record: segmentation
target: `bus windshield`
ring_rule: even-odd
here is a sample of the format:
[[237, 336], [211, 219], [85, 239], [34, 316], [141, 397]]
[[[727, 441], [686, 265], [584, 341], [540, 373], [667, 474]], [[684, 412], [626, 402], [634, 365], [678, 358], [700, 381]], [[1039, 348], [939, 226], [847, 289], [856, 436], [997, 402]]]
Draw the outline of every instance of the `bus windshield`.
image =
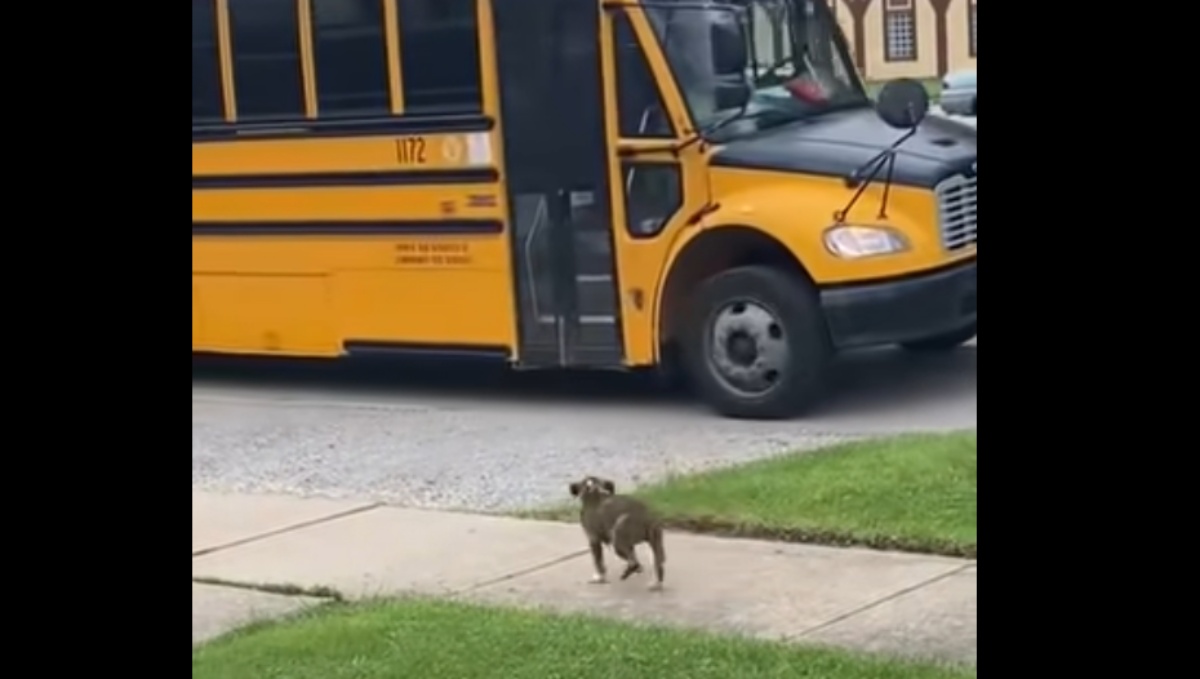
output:
[[[849, 57], [844, 38], [823, 0], [742, 0], [706, 5], [686, 0], [660, 0], [646, 5], [646, 10], [699, 131], [713, 130], [717, 141], [752, 134], [757, 131], [843, 109], [870, 106], [870, 102]], [[717, 78], [713, 68], [710, 44], [712, 23], [728, 20], [728, 10], [721, 5], [745, 8], [750, 63], [747, 75], [753, 91], [744, 114], [734, 124], [719, 124], [739, 114], [737, 109], [719, 109], [717, 102]]]

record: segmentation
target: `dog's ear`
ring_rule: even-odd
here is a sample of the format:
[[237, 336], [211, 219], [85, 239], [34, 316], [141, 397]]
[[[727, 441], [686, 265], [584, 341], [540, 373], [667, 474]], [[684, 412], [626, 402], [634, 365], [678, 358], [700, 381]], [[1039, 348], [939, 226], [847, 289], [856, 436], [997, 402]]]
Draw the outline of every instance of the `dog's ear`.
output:
[[577, 482], [573, 482], [569, 484], [569, 491], [572, 496], [578, 496], [581, 490], [581, 484]]
[[601, 481], [601, 486], [608, 494], [615, 494], [615, 485], [612, 481], [606, 480]]

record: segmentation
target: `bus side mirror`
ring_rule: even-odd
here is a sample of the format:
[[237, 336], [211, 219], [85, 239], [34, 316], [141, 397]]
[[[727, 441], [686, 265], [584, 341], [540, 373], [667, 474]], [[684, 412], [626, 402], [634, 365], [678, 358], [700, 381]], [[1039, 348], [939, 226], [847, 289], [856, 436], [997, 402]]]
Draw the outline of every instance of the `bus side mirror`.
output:
[[891, 127], [906, 130], [917, 127], [927, 115], [930, 104], [928, 92], [920, 82], [906, 77], [887, 82], [880, 91], [877, 97], [876, 110], [881, 119]]
[[745, 25], [735, 13], [726, 14], [730, 20], [717, 20], [710, 25], [710, 45], [714, 73], [716, 77], [715, 92], [715, 102], [717, 110], [741, 109], [748, 105], [752, 94], [748, 71], [749, 67], [748, 38]]
[[748, 41], [746, 30], [741, 21], [736, 20], [736, 14], [733, 21], [714, 21], [710, 27], [710, 47], [715, 75], [722, 79], [735, 77], [739, 80], [744, 80], [747, 76], [749, 58], [747, 48]]
[[743, 79], [731, 80], [723, 82], [718, 82], [715, 89], [715, 103], [717, 110], [740, 109], [748, 105], [752, 94], [751, 88]]

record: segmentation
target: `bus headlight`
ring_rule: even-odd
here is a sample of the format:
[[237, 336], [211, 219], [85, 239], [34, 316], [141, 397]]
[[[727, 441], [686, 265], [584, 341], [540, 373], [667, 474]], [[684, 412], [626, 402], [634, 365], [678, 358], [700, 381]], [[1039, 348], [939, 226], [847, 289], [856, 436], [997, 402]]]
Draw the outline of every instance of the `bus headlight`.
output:
[[825, 246], [834, 255], [843, 258], [852, 259], [893, 254], [907, 250], [910, 246], [904, 236], [892, 228], [875, 226], [839, 225], [828, 229], [824, 235]]

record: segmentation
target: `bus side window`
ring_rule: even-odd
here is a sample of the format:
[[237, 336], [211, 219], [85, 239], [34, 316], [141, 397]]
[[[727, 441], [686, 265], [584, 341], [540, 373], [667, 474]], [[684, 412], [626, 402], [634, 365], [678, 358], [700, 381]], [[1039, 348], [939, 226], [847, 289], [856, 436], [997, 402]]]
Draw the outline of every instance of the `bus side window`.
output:
[[313, 24], [313, 41], [318, 115], [323, 118], [336, 117], [370, 117], [390, 114], [390, 110], [383, 0], [307, 0], [311, 5]]
[[302, 70], [299, 51], [298, 8], [295, 0], [228, 0], [236, 105], [238, 120], [283, 120], [303, 118]]
[[633, 238], [650, 238], [659, 234], [665, 227], [670, 219], [683, 205], [682, 171], [677, 163], [656, 161], [635, 162], [623, 162], [624, 191], [627, 231]]
[[614, 44], [616, 55], [617, 94], [618, 102], [620, 135], [625, 138], [674, 138], [675, 134], [652, 71], [628, 17], [622, 12], [613, 15]]
[[199, 123], [220, 122], [223, 118], [223, 99], [221, 90], [219, 57], [216, 34], [216, 15], [215, 0], [192, 0], [192, 89], [193, 125]]
[[482, 111], [482, 93], [476, 0], [398, 0], [399, 30], [405, 106], [406, 113], [476, 113]]

